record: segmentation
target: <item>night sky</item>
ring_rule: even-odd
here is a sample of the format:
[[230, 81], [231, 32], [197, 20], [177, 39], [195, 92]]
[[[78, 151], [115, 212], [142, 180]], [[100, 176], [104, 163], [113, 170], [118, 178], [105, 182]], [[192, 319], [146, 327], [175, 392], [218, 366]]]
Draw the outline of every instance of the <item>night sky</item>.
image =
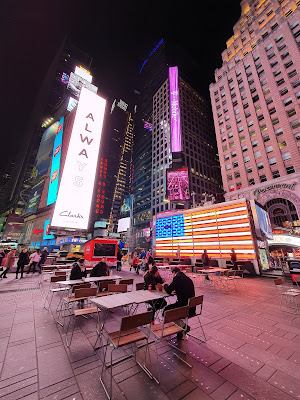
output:
[[199, 93], [209, 99], [208, 86], [214, 79], [214, 70], [221, 66], [221, 52], [226, 48], [226, 41], [232, 34], [232, 28], [240, 16], [240, 0], [202, 0], [198, 2], [166, 1], [113, 1], [95, 0], [91, 1], [65, 0], [11, 0], [1, 7], [0, 42], [1, 60], [1, 123], [0, 127], [1, 139], [0, 169], [4, 168], [6, 163], [14, 158], [20, 149], [20, 143], [30, 116], [38, 89], [55, 53], [67, 33], [74, 43], [93, 58], [91, 69], [100, 94], [104, 96], [119, 97], [130, 102], [139, 68], [145, 57], [161, 38], [167, 35], [182, 45], [193, 55], [199, 66]]

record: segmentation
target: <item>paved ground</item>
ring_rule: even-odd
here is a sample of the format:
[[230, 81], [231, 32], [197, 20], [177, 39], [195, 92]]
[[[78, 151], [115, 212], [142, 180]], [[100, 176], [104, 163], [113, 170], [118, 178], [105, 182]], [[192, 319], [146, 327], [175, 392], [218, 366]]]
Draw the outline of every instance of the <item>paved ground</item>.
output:
[[[300, 316], [284, 313], [279, 310], [278, 299], [273, 280], [266, 278], [247, 278], [243, 289], [226, 292], [204, 286], [197, 289], [197, 294], [204, 293], [204, 309], [202, 321], [208, 339], [205, 345], [189, 337], [188, 344], [189, 353], [186, 359], [194, 366], [191, 370], [178, 361], [173, 355], [171, 348], [165, 343], [159, 345], [159, 365], [153, 360], [155, 370], [159, 368], [161, 376], [161, 385], [155, 385], [131, 359], [114, 367], [114, 399], [177, 400], [202, 400], [245, 399], [285, 400], [300, 399]], [[37, 276], [27, 276], [22, 280], [14, 280], [14, 275], [10, 274], [7, 279], [0, 280], [0, 400], [34, 400], [38, 399], [49, 400], [89, 400], [106, 398], [99, 380], [102, 353], [93, 351], [93, 344], [96, 338], [94, 321], [86, 320], [76, 329], [70, 351], [65, 345], [65, 336], [61, 328], [54, 322], [55, 312], [44, 310], [42, 294], [39, 288]], [[119, 324], [120, 311], [111, 314], [109, 329], [117, 329]], [[126, 271], [122, 275], [128, 276], [130, 272]], [[201, 335], [196, 328], [195, 334]], [[152, 346], [151, 354], [155, 353]]]

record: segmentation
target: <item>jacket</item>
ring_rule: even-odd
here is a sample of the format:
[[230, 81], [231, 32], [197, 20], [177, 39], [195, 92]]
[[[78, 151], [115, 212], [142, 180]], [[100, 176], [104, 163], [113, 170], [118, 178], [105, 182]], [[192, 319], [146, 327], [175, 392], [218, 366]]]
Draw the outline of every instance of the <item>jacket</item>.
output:
[[151, 285], [153, 291], [154, 289], [155, 291], [157, 283], [163, 284], [163, 280], [160, 276], [156, 277], [152, 276], [148, 271], [144, 276], [144, 290], [148, 290], [149, 285]]
[[47, 250], [43, 250], [42, 254], [41, 255], [40, 262], [41, 264], [45, 263], [46, 260], [48, 255], [49, 254]]
[[[164, 290], [169, 294], [170, 294], [174, 291], [176, 292], [177, 298], [179, 305], [179, 306], [183, 306], [188, 305], [188, 301], [190, 298], [195, 296], [195, 290], [193, 281], [187, 276], [182, 272], [178, 272], [174, 277], [170, 285], [166, 284], [164, 286]], [[195, 310], [192, 311], [195, 312]]]
[[10, 251], [7, 255], [7, 257], [5, 263], [5, 268], [9, 268], [9, 269], [13, 266], [15, 257], [14, 258], [14, 254], [11, 252]]
[[94, 277], [109, 276], [109, 269], [106, 263], [105, 263], [101, 261], [102, 262], [100, 262], [94, 266], [91, 272], [90, 277]]
[[19, 254], [19, 258], [17, 264], [19, 266], [30, 264], [28, 263], [30, 262], [28, 252], [23, 252], [23, 251]]
[[75, 280], [82, 279], [82, 278], [87, 276], [87, 274], [86, 270], [82, 271], [78, 263], [77, 262], [72, 265], [72, 268], [70, 276], [70, 280]]

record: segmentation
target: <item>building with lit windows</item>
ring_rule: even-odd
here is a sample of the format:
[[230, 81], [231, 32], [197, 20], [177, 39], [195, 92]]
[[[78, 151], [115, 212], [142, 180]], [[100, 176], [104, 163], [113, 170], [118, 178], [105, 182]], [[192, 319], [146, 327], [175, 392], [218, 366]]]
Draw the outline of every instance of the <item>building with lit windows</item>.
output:
[[300, 92], [300, 56], [299, 52], [300, 40], [300, 2], [291, 0], [242, 0], [241, 5], [241, 17], [233, 28], [233, 36], [226, 42], [227, 47], [222, 54], [223, 65], [215, 71], [215, 83], [210, 85], [210, 92], [224, 188], [226, 200], [234, 200], [239, 198], [256, 199], [268, 210], [273, 228], [280, 226], [296, 231], [300, 229], [300, 110], [299, 106]]
[[[216, 144], [213, 139], [213, 128], [211, 118], [209, 103], [205, 100], [187, 83], [180, 76], [180, 70], [179, 72], [178, 82], [181, 136], [181, 166], [188, 167], [189, 186], [188, 191], [190, 193], [194, 192], [194, 200], [195, 204], [199, 204], [203, 199], [203, 194], [212, 195], [216, 198], [218, 195], [223, 194], [220, 178], [219, 165], [216, 148]], [[168, 210], [177, 206], [176, 202], [170, 203], [167, 198], [167, 169], [173, 167], [172, 140], [170, 116], [170, 87], [168, 78], [158, 90], [153, 97], [152, 152], [152, 216], [164, 211]], [[190, 205], [193, 203], [192, 196], [190, 196]]]

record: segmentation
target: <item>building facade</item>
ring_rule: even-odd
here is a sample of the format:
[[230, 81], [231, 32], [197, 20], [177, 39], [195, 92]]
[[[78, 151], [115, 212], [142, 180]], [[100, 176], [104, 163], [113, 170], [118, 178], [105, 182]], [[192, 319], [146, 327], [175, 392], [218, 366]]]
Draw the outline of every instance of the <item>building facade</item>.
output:
[[241, 17], [233, 28], [234, 35], [227, 41], [227, 48], [222, 54], [223, 66], [215, 71], [215, 83], [209, 85], [224, 188], [226, 201], [241, 198], [256, 199], [268, 209], [273, 227], [284, 226], [298, 230], [300, 212], [299, 203], [300, 190], [299, 186], [300, 168], [300, 77], [299, 73], [300, 57], [299, 51], [300, 41], [300, 2], [283, 0], [248, 1], [244, 0], [241, 4]]
[[[211, 195], [215, 197], [223, 193], [221, 183], [216, 144], [214, 140], [212, 124], [209, 103], [205, 100], [187, 83], [180, 76], [180, 70], [178, 79], [181, 139], [181, 158], [182, 166], [188, 167], [189, 185], [189, 192], [194, 194], [194, 201], [191, 196], [190, 204], [194, 203], [198, 204], [204, 199], [203, 194]], [[167, 169], [173, 167], [172, 141], [170, 115], [170, 100], [169, 77], [158, 90], [153, 97], [152, 146], [152, 216], [164, 211], [169, 210], [171, 206], [176, 207], [176, 203], [169, 203], [167, 197]]]

